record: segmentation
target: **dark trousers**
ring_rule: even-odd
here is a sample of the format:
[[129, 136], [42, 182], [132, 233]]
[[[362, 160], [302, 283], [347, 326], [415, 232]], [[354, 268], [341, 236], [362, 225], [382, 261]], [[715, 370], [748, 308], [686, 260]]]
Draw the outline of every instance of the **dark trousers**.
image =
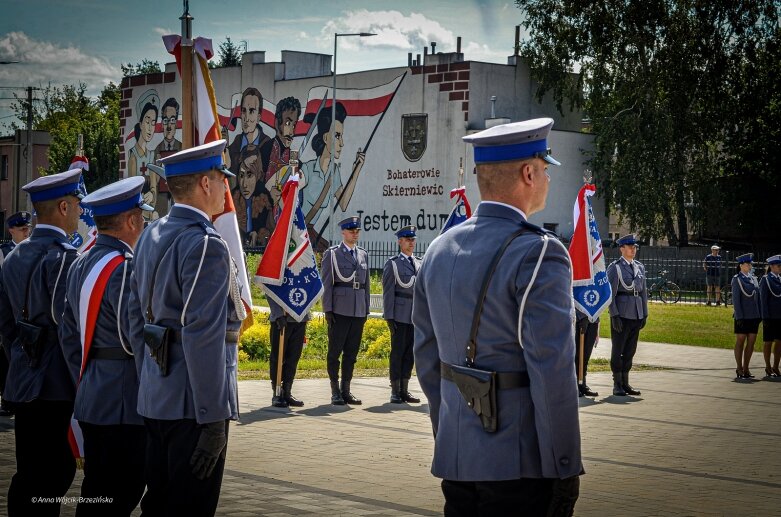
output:
[[327, 370], [331, 381], [338, 381], [339, 377], [340, 355], [342, 356], [342, 378], [346, 383], [351, 381], [355, 364], [361, 341], [363, 328], [367, 317], [353, 317], [334, 314], [334, 323], [329, 326], [328, 333], [329, 340], [327, 358]]
[[[53, 500], [66, 494], [75, 476], [76, 465], [74, 457], [69, 445], [67, 436], [73, 409], [73, 402], [35, 400], [30, 402], [13, 404], [15, 415], [15, 434], [17, 470], [12, 478], [8, 494], [8, 516], [59, 516], [60, 502], [41, 503], [40, 498]], [[34, 498], [38, 498], [36, 503], [31, 502]]]
[[[147, 438], [145, 476], [147, 492], [144, 498], [144, 516], [214, 516], [218, 504], [225, 462], [225, 451], [210, 477], [200, 481], [193, 475], [190, 461], [200, 435], [200, 431], [195, 420], [188, 419], [172, 420], [145, 419]], [[228, 421], [226, 421], [226, 434], [228, 430]]]
[[391, 345], [389, 371], [390, 380], [392, 381], [411, 378], [411, 374], [414, 362], [413, 352], [414, 334], [414, 325], [396, 322], [396, 328], [391, 335]]
[[586, 385], [586, 377], [588, 364], [596, 341], [599, 324], [599, 319], [592, 324], [587, 318], [577, 319], [575, 337], [576, 341], [575, 354], [575, 361], [576, 375], [579, 375], [580, 353], [580, 346], [581, 334], [584, 334], [583, 359], [583, 373], [582, 384]]
[[611, 328], [611, 340], [612, 344], [611, 357], [611, 369], [613, 373], [622, 373], [631, 371], [633, 359], [637, 348], [637, 344], [642, 320], [621, 318], [623, 326], [621, 333]]
[[445, 517], [468, 517], [483, 516], [487, 517], [502, 516], [546, 516], [553, 496], [553, 479], [538, 479], [527, 478], [522, 479], [503, 481], [469, 482], [443, 480], [441, 485], [445, 500], [444, 513]]
[[[289, 383], [294, 380], [298, 365], [303, 349], [306, 330], [306, 322], [287, 322], [285, 329], [285, 337], [283, 353], [282, 378], [282, 383]], [[276, 385], [277, 381], [277, 365], [279, 350], [280, 333], [278, 328], [275, 323], [271, 323], [270, 334], [271, 348], [269, 358], [269, 371], [272, 384]]]
[[[146, 447], [146, 430], [143, 425], [99, 425], [79, 422], [84, 438], [84, 478], [81, 488], [81, 497], [86, 498], [108, 498], [112, 502], [79, 503], [76, 509], [76, 517], [99, 516], [129, 516], [141, 499], [145, 489], [144, 474], [144, 463]], [[142, 502], [142, 511], [146, 509], [146, 503]]]
[[[9, 366], [9, 362], [4, 349], [3, 345], [0, 345], [0, 398], [1, 400], [4, 389], [8, 372]], [[2, 404], [5, 406], [5, 403]]]

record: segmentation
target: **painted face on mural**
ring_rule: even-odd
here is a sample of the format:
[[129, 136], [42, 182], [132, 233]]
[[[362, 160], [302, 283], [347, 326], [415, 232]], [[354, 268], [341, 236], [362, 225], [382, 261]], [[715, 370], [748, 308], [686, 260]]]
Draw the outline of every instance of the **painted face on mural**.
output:
[[174, 140], [175, 136], [177, 121], [177, 112], [175, 108], [171, 106], [167, 106], [163, 111], [162, 116], [162, 121], [164, 132], [164, 139], [170, 142]]
[[238, 179], [239, 187], [241, 194], [245, 199], [249, 199], [253, 196], [259, 176], [259, 173], [257, 165], [259, 158], [257, 155], [253, 155], [246, 158], [242, 163], [239, 170]]
[[285, 147], [289, 148], [292, 143], [295, 131], [296, 122], [299, 114], [297, 110], [293, 109], [289, 110], [282, 111], [282, 121], [277, 123], [277, 135], [280, 139]]
[[245, 133], [251, 133], [255, 130], [258, 123], [260, 110], [260, 99], [253, 95], [248, 95], [243, 98], [241, 109], [242, 131]]
[[154, 134], [156, 117], [156, 114], [154, 110], [147, 110], [144, 114], [140, 123], [141, 131], [141, 135], [142, 139], [146, 142], [150, 142]]
[[[343, 125], [338, 119], [332, 127], [333, 133], [335, 136], [334, 159], [339, 159], [343, 146], [344, 148]], [[331, 142], [331, 133], [326, 134], [324, 139], [328, 145], [328, 149], [330, 150]]]

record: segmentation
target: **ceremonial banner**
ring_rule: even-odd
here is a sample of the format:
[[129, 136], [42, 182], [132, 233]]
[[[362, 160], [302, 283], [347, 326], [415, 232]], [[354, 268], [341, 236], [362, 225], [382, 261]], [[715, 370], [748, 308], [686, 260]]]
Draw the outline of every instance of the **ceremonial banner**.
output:
[[467, 220], [471, 215], [471, 209], [465, 193], [465, 187], [463, 186], [458, 188], [451, 190], [450, 195], [451, 199], [457, 197], [456, 203], [450, 213], [440, 233], [440, 235], [455, 226]]
[[259, 284], [268, 297], [272, 299], [297, 321], [302, 321], [306, 314], [322, 295], [323, 287], [304, 219], [304, 215], [298, 200], [299, 181], [297, 176], [292, 176], [284, 185], [282, 195], [282, 209], [275, 229], [271, 236], [256, 273], [255, 281]]
[[[194, 112], [196, 118], [194, 122], [194, 145], [200, 145], [221, 139], [221, 134], [215, 94], [207, 62], [213, 55], [211, 39], [195, 38], [193, 42], [195, 71], [193, 88], [195, 99]], [[242, 330], [252, 325], [252, 301], [246, 264], [240, 237], [235, 207], [226, 177], [226, 187], [224, 211], [213, 218], [214, 226], [228, 246], [229, 251], [237, 267], [237, 279], [247, 316], [242, 326]], [[177, 35], [163, 36], [167, 51], [174, 55], [181, 74], [181, 36]]]
[[[76, 248], [79, 253], [83, 253], [89, 249], [95, 244], [97, 237], [97, 228], [90, 208], [82, 204], [82, 213], [80, 216], [77, 231], [72, 234], [70, 238], [70, 244]], [[80, 168], [84, 172], [89, 172], [89, 162], [86, 156], [80, 155], [75, 155], [71, 162], [70, 169], [75, 169]], [[87, 194], [83, 173], [80, 179], [79, 189], [85, 197]]]
[[574, 205], [573, 213], [575, 230], [569, 248], [573, 269], [573, 293], [575, 306], [581, 311], [588, 315], [589, 321], [595, 322], [602, 312], [607, 309], [612, 299], [612, 291], [607, 276], [604, 256], [601, 241], [591, 203], [590, 197], [594, 195], [596, 188], [593, 184], [586, 184], [580, 190]]

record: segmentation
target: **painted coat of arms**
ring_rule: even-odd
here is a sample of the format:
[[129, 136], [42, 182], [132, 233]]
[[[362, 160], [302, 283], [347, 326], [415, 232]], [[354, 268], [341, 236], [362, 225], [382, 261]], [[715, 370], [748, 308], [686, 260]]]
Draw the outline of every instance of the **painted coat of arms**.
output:
[[428, 115], [424, 113], [406, 114], [402, 115], [401, 133], [401, 145], [402, 151], [406, 159], [411, 162], [418, 161], [423, 155], [426, 149], [427, 141], [427, 121]]

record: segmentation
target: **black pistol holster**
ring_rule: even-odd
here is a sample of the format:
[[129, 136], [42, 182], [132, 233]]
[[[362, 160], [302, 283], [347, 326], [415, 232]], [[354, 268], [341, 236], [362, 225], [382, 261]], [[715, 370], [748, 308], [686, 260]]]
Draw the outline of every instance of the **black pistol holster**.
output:
[[145, 345], [149, 348], [149, 352], [151, 357], [159, 367], [161, 376], [166, 376], [168, 373], [168, 359], [170, 340], [170, 328], [149, 323], [145, 323], [143, 330], [143, 336]]
[[43, 345], [48, 333], [43, 327], [31, 323], [23, 319], [18, 319], [17, 324], [18, 335], [17, 339], [28, 358], [28, 363], [30, 368], [37, 368], [40, 361]]
[[[476, 349], [477, 347], [476, 338], [483, 306], [489, 285], [495, 270], [506, 249], [512, 241], [526, 231], [525, 227], [510, 235], [496, 253], [489, 267], [480, 292], [472, 323], [469, 340], [466, 347], [466, 366], [441, 363], [441, 376], [455, 384], [467, 404], [481, 420], [483, 428], [486, 432], [492, 433], [497, 431], [498, 427], [497, 389], [528, 386], [528, 374], [524, 372], [498, 372], [480, 369], [475, 366]], [[511, 382], [505, 382], [503, 386], [499, 386], [499, 379], [503, 376]]]

